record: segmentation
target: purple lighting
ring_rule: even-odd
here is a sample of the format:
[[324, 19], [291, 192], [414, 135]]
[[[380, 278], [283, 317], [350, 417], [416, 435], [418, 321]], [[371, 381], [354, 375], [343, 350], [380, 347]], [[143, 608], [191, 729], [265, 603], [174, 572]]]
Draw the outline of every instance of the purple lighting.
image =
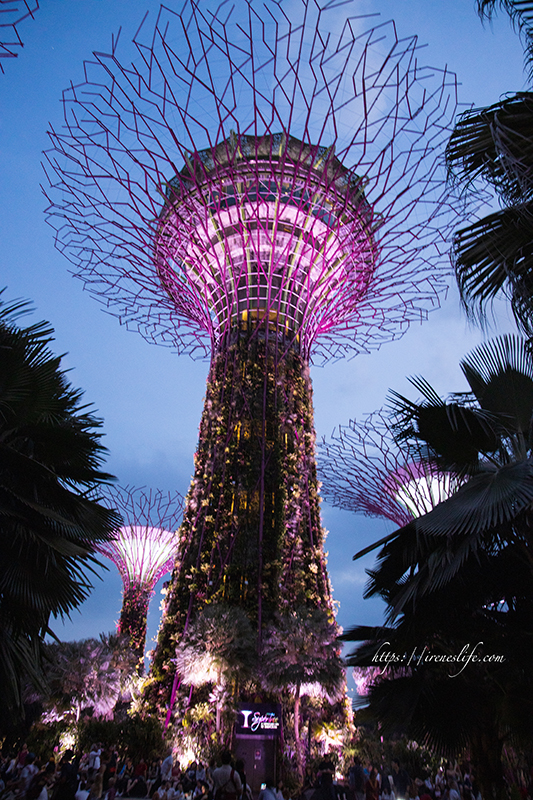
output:
[[123, 580], [123, 602], [120, 620], [117, 627], [119, 632], [128, 636], [131, 645], [141, 659], [144, 655], [148, 606], [157, 580], [174, 567], [179, 548], [178, 528], [180, 524], [183, 510], [183, 498], [178, 493], [165, 495], [160, 491], [115, 487], [107, 487], [102, 503], [116, 510], [123, 518], [124, 526], [117, 530], [115, 540], [99, 545], [98, 550], [115, 564]]
[[161, 8], [152, 34], [136, 35], [137, 61], [123, 66], [115, 54], [98, 53], [86, 65], [87, 82], [64, 90], [65, 127], [51, 133], [53, 149], [46, 154], [51, 182], [49, 220], [56, 230], [56, 245], [71, 260], [80, 279], [128, 326], [138, 328], [145, 337], [196, 354], [210, 355], [228, 325], [242, 314], [265, 314], [301, 338], [302, 354], [321, 361], [374, 348], [403, 334], [410, 321], [423, 319], [444, 291], [449, 233], [457, 219], [446, 192], [440, 158], [456, 111], [456, 77], [450, 72], [420, 66], [416, 36], [399, 40], [392, 22], [369, 28], [365, 18], [349, 17], [335, 36], [327, 31], [338, 26], [338, 13], [312, 0], [301, 0], [294, 24], [277, 2], [246, 0], [231, 17], [212, 15], [213, 3], [186, 1], [180, 13]]
[[435, 464], [422, 458], [418, 451], [405, 445], [401, 448], [394, 442], [390, 429], [390, 421], [381, 410], [368, 415], [363, 422], [350, 421], [348, 426], [339, 426], [339, 433], [329, 442], [319, 445], [322, 454], [319, 463], [323, 495], [336, 506], [369, 516], [388, 518], [399, 527], [428, 512], [458, 489], [462, 481], [450, 473], [439, 471]]
[[324, 615], [333, 630], [334, 611], [324, 551], [316, 471], [310, 363], [366, 352], [402, 335], [410, 323], [437, 307], [448, 269], [448, 241], [458, 216], [445, 187], [442, 154], [456, 111], [456, 76], [419, 65], [417, 38], [398, 39], [393, 22], [371, 27], [363, 16], [339, 17], [339, 3], [298, 0], [288, 8], [275, 0], [244, 0], [232, 7], [209, 0], [186, 0], [175, 12], [161, 6], [154, 28], [136, 34], [134, 63], [120, 62], [117, 47], [85, 64], [86, 81], [64, 91], [64, 126], [50, 133], [53, 148], [47, 154], [50, 204], [48, 220], [56, 230], [56, 245], [69, 258], [78, 277], [125, 325], [139, 330], [144, 337], [211, 360], [194, 473], [180, 532], [180, 558], [174, 571], [147, 692], [150, 706], [178, 725], [192, 700], [179, 696], [182, 679], [174, 666], [181, 639], [207, 608], [221, 621], [229, 608], [238, 607], [246, 615], [256, 638], [253, 647], [260, 665], [268, 632], [298, 607]]

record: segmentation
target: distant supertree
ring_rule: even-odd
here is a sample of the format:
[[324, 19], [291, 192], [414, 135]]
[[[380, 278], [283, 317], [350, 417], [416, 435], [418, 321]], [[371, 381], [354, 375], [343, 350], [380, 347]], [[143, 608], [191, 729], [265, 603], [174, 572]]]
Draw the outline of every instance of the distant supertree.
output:
[[418, 449], [404, 444], [401, 449], [394, 440], [391, 430], [391, 420], [384, 411], [377, 411], [367, 416], [362, 422], [350, 421], [348, 426], [339, 426], [339, 432], [328, 441], [320, 444], [319, 474], [322, 480], [322, 493], [335, 506], [366, 515], [390, 519], [398, 527], [403, 527], [417, 517], [429, 512], [437, 504], [447, 499], [461, 485], [462, 480], [451, 474], [438, 469], [437, 465], [429, 459], [423, 457]]
[[33, 18], [34, 13], [39, 9], [39, 0], [0, 0], [0, 72], [4, 73], [4, 59], [9, 58], [16, 58], [18, 55], [18, 50], [24, 46], [19, 33], [18, 28], [19, 24], [29, 17]]
[[138, 329], [148, 339], [212, 358], [194, 473], [184, 515], [182, 559], [176, 569], [152, 667], [151, 700], [170, 715], [181, 678], [173, 667], [177, 641], [206, 604], [240, 605], [254, 624], [260, 654], [266, 628], [298, 606], [321, 609], [332, 618], [333, 608], [324, 555], [316, 474], [309, 362], [366, 351], [401, 335], [410, 323], [437, 306], [447, 264], [447, 240], [458, 218], [445, 190], [440, 156], [456, 111], [456, 78], [450, 72], [420, 67], [416, 38], [398, 39], [393, 22], [370, 28], [364, 17], [339, 17], [338, 3], [302, 0], [287, 7], [276, 0], [243, 0], [236, 8], [204, 0], [187, 0], [175, 12], [162, 8], [150, 35], [135, 37], [138, 59], [129, 66], [120, 63], [115, 48], [86, 65], [86, 82], [64, 91], [65, 126], [51, 133], [53, 148], [47, 155], [51, 178], [49, 220], [56, 229], [56, 242], [85, 283], [125, 324]]
[[179, 548], [178, 530], [183, 512], [183, 497], [179, 494], [165, 494], [158, 490], [146, 490], [139, 488], [107, 486], [102, 502], [110, 508], [116, 509], [123, 519], [124, 524], [116, 533], [116, 539], [98, 546], [98, 550], [115, 564], [119, 571], [123, 582], [123, 600], [120, 618], [117, 627], [118, 632], [128, 637], [131, 648], [138, 656], [142, 665], [146, 636], [147, 618], [149, 602], [157, 582], [164, 574], [174, 568]]

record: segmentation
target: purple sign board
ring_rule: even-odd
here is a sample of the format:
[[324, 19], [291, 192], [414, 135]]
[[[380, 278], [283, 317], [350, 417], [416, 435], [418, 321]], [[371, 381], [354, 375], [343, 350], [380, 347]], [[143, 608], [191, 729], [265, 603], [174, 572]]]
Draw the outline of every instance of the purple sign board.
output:
[[270, 738], [279, 737], [281, 730], [281, 706], [276, 704], [241, 703], [238, 708], [235, 729], [235, 735], [238, 737], [248, 737], [252, 736], [260, 738]]

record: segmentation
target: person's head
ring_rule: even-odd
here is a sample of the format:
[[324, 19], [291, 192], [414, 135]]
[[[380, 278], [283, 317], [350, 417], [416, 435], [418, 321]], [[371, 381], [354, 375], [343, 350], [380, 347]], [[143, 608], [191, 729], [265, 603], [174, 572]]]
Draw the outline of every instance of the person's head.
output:
[[276, 783], [275, 778], [271, 775], [267, 775], [265, 779], [265, 783], [268, 788], [272, 788], [275, 789], [276, 787]]
[[353, 760], [354, 761], [354, 765], [359, 766], [363, 765], [362, 764], [362, 762], [359, 756], [355, 756]]
[[400, 766], [400, 764], [398, 760], [397, 759], [393, 759], [392, 762], [392, 769], [395, 773], [399, 772]]
[[245, 764], [243, 759], [238, 759], [235, 764], [235, 767], [238, 772], [244, 772]]
[[222, 752], [221, 757], [221, 761], [223, 765], [227, 765], [231, 764], [231, 754], [229, 750], [226, 750]]

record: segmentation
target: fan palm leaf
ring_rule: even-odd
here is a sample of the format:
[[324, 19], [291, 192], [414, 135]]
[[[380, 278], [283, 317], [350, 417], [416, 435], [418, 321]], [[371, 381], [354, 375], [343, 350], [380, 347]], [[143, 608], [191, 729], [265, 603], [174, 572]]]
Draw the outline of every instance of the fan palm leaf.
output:
[[52, 331], [46, 322], [24, 328], [19, 325], [19, 318], [28, 311], [28, 304], [21, 301], [5, 305], [0, 297], [0, 539], [2, 554], [0, 569], [0, 622], [3, 638], [10, 642], [3, 667], [11, 675], [0, 683], [0, 699], [13, 716], [20, 712], [20, 663], [25, 663], [27, 672], [34, 679], [40, 668], [37, 656], [52, 616], [66, 615], [86, 598], [91, 588], [91, 576], [97, 563], [93, 555], [95, 544], [110, 538], [120, 521], [118, 516], [87, 497], [89, 490], [112, 477], [100, 469], [105, 452], [100, 440], [100, 423], [81, 402], [81, 392], [70, 385], [60, 367], [61, 359], [50, 352]]
[[526, 61], [528, 69], [528, 76], [530, 80], [533, 76], [533, 3], [529, 0], [477, 0], [478, 12], [482, 18], [492, 19], [497, 6], [509, 14], [512, 22], [518, 30], [524, 40]]
[[[453, 256], [459, 289], [466, 308], [473, 316], [483, 318], [487, 305], [491, 303], [498, 294], [507, 292], [512, 295], [515, 282], [527, 279], [533, 270], [533, 205], [531, 201], [517, 206], [513, 206], [501, 209], [456, 232], [454, 239], [454, 247]], [[517, 323], [527, 326], [528, 319], [527, 314], [517, 318]], [[528, 296], [531, 306], [531, 292]], [[527, 311], [531, 312], [530, 306]]]
[[508, 204], [521, 204], [533, 198], [533, 140], [532, 135], [533, 93], [523, 92], [505, 98], [489, 107], [470, 110], [462, 114], [454, 129], [447, 146], [446, 157], [449, 175], [452, 182], [470, 187], [481, 178], [491, 184], [501, 198]]

